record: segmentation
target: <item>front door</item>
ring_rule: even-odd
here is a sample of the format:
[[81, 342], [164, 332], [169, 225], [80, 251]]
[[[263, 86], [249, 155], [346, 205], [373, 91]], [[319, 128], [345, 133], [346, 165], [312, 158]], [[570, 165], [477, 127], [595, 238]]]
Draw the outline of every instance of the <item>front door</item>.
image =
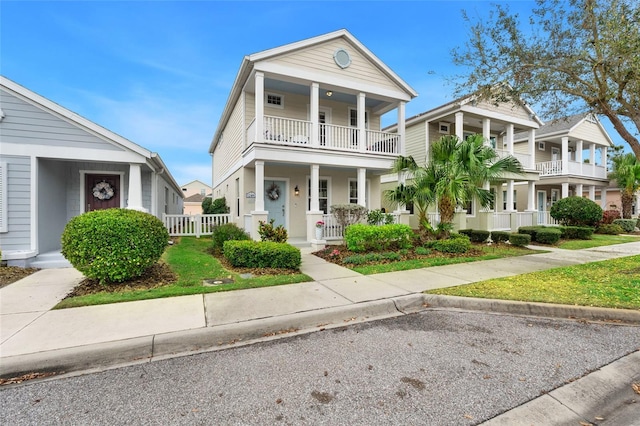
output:
[[268, 221], [274, 220], [273, 226], [276, 227], [280, 225], [286, 228], [286, 212], [287, 190], [287, 185], [285, 181], [275, 180], [265, 180], [264, 185], [265, 188], [264, 201], [265, 208], [268, 212]]
[[546, 191], [538, 191], [537, 194], [537, 209], [539, 213], [538, 224], [545, 224], [546, 222]]
[[85, 174], [85, 212], [96, 210], [120, 207], [120, 175], [94, 174]]

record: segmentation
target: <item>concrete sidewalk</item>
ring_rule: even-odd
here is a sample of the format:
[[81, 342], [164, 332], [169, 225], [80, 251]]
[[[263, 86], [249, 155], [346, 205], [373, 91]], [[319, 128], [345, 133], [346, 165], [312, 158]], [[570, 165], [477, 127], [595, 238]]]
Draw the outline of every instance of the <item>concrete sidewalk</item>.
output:
[[462, 309], [479, 309], [516, 314], [582, 318], [598, 320], [618, 320], [640, 324], [640, 311], [584, 308], [572, 306], [509, 302], [423, 295], [422, 291], [564, 266], [640, 254], [640, 242], [575, 251], [554, 249], [549, 252], [517, 257], [364, 276], [311, 255], [309, 249], [303, 249], [302, 272], [313, 278], [312, 282], [271, 287], [50, 311], [83, 277], [73, 268], [42, 270], [20, 281], [0, 289], [0, 376], [7, 377], [38, 371], [75, 371], [141, 362], [212, 349], [231, 344], [276, 338], [283, 334], [302, 333], [369, 320], [403, 315], [430, 307], [454, 307]]

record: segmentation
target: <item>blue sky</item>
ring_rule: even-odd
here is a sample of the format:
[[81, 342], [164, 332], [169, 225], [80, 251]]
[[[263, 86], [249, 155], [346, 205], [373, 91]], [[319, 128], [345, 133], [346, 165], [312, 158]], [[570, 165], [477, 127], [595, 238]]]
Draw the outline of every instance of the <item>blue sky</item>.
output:
[[[464, 71], [452, 66], [450, 50], [463, 44], [468, 35], [461, 12], [464, 8], [471, 17], [484, 17], [494, 1], [327, 1], [323, 2], [235, 1], [103, 1], [2, 1], [0, 7], [0, 73], [31, 90], [160, 155], [180, 185], [198, 179], [207, 183], [211, 182], [211, 164], [208, 148], [243, 56], [274, 47], [344, 28], [348, 30], [417, 91], [419, 96], [407, 105], [407, 117], [425, 111], [452, 99], [446, 78]], [[510, 8], [527, 17], [535, 2], [511, 0]], [[605, 123], [616, 144], [621, 144], [621, 138]], [[384, 125], [391, 124], [395, 118], [394, 112]]]

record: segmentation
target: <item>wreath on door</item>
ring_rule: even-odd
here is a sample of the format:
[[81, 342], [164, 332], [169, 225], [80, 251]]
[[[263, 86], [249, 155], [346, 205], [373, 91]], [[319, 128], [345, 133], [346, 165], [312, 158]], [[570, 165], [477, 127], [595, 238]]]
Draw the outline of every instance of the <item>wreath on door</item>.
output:
[[105, 181], [101, 181], [94, 186], [92, 190], [93, 196], [99, 200], [108, 200], [112, 198], [115, 194], [115, 190], [109, 183]]
[[266, 194], [269, 199], [274, 201], [279, 199], [280, 194], [280, 190], [279, 186], [274, 183], [276, 182], [272, 182], [272, 183], [266, 191]]

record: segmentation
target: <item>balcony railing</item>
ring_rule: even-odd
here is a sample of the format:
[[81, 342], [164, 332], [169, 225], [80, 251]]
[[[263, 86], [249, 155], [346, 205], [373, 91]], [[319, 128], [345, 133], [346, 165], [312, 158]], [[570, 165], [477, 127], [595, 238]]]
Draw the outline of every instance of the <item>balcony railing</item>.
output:
[[562, 160], [553, 160], [555, 161], [540, 162], [536, 164], [536, 170], [540, 172], [540, 176], [555, 176], [569, 174], [580, 176], [600, 178], [601, 179], [605, 179], [607, 175], [606, 166], [587, 163], [582, 163], [574, 161], [568, 161], [568, 170], [563, 170], [562, 164]]
[[[353, 127], [328, 124], [318, 124], [318, 148], [326, 148], [344, 151], [352, 151], [373, 152], [387, 154], [399, 154], [400, 137], [398, 134], [367, 130], [365, 134], [365, 144], [361, 145], [359, 130]], [[304, 145], [308, 146], [312, 145], [311, 134], [311, 121], [306, 121], [270, 116], [264, 116], [264, 131], [262, 136], [256, 135], [255, 119], [247, 129], [247, 140], [249, 144], [253, 142], [271, 143], [298, 146]]]
[[[511, 155], [514, 157], [519, 161], [524, 169], [528, 169], [532, 168], [531, 163], [531, 155], [522, 153], [515, 152]], [[496, 150], [497, 155], [498, 153], [499, 158], [503, 158], [509, 155], [510, 155], [508, 151], [504, 150]]]

